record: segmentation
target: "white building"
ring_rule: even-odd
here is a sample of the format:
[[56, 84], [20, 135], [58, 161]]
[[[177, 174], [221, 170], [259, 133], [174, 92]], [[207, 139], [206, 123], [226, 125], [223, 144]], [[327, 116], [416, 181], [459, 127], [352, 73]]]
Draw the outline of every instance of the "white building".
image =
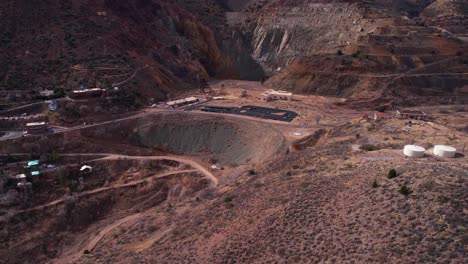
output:
[[52, 90], [42, 90], [44, 91], [40, 91], [40, 95], [43, 96], [50, 96], [54, 95], [54, 91]]
[[266, 101], [279, 100], [286, 100], [290, 101], [292, 99], [292, 95], [293, 95], [291, 92], [276, 90], [271, 89], [261, 94], [262, 98], [262, 100]]
[[179, 107], [185, 105], [187, 105], [195, 103], [199, 101], [199, 99], [195, 97], [188, 97], [186, 98], [167, 102], [166, 105], [172, 108]]

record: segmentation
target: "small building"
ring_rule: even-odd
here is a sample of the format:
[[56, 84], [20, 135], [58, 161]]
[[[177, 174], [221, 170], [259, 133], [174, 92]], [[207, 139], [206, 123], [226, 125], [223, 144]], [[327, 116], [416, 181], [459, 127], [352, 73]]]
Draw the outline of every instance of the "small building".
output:
[[19, 174], [17, 175], [9, 178], [15, 179], [19, 181], [22, 181], [26, 179], [26, 175], [24, 174]]
[[52, 90], [42, 90], [44, 91], [40, 91], [40, 95], [43, 96], [49, 97], [50, 96], [54, 95], [54, 91]]
[[81, 165], [80, 172], [80, 173], [84, 174], [88, 174], [91, 173], [93, 168], [91, 166], [87, 165], [83, 165], [82, 167]]
[[71, 95], [71, 97], [76, 98], [84, 98], [95, 97], [99, 97], [102, 95], [103, 95], [106, 90], [105, 89], [97, 88], [91, 88], [89, 89], [84, 89], [76, 90], [72, 90]]
[[27, 123], [25, 127], [26, 132], [30, 134], [34, 134], [41, 133], [47, 131], [48, 127], [46, 122], [44, 121], [42, 122], [37, 122]]
[[188, 98], [180, 99], [176, 100], [167, 102], [166, 105], [172, 108], [180, 107], [186, 105], [192, 104], [198, 102], [199, 100], [198, 98], [194, 97], [186, 97]]
[[279, 100], [285, 100], [289, 101], [292, 99], [292, 95], [293, 95], [291, 92], [276, 90], [271, 89], [261, 94], [262, 98], [262, 100], [266, 101]]
[[30, 168], [39, 166], [40, 162], [39, 160], [32, 160], [34, 161], [30, 161], [27, 163], [27, 167]]
[[377, 121], [377, 120], [381, 120], [390, 119], [393, 117], [388, 113], [380, 112], [375, 112], [374, 115], [373, 119]]
[[424, 120], [427, 118], [427, 114], [426, 113], [421, 111], [407, 110], [397, 110], [396, 113], [397, 118], [402, 119], [407, 119], [420, 120]]

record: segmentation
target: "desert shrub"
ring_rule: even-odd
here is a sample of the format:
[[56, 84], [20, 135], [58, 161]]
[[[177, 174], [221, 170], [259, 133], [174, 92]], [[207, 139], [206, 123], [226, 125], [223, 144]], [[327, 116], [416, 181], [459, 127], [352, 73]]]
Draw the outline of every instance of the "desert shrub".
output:
[[340, 50], [338, 50], [336, 54], [339, 56], [342, 56], [343, 54], [344, 53]]
[[227, 203], [232, 202], [233, 198], [232, 196], [228, 195], [229, 196], [225, 196], [223, 200], [223, 201]]
[[377, 180], [374, 180], [372, 184], [372, 188], [376, 188], [380, 186]]
[[341, 62], [342, 65], [352, 65], [353, 63], [353, 61], [351, 60], [342, 59]]
[[379, 112], [385, 112], [386, 108], [385, 106], [380, 106], [375, 109]]
[[355, 135], [356, 139], [360, 139], [361, 135], [358, 133]]
[[252, 169], [248, 171], [248, 174], [251, 175], [256, 175], [256, 172]]
[[387, 177], [390, 179], [397, 177], [397, 173], [395, 169], [391, 169], [388, 173]]
[[86, 249], [87, 250], [84, 250], [83, 254], [90, 254], [90, 251]]
[[360, 51], [359, 50], [355, 52], [351, 55], [353, 58], [357, 58], [360, 54]]
[[292, 172], [290, 171], [289, 171], [285, 174], [288, 176], [292, 176]]
[[299, 169], [299, 166], [297, 165], [293, 165], [292, 167], [294, 170]]
[[379, 147], [375, 145], [369, 144], [365, 144], [361, 146], [361, 149], [368, 151], [374, 151], [379, 150]]
[[410, 194], [413, 191], [410, 188], [405, 185], [401, 186], [401, 187], [399, 191], [400, 193], [406, 196]]

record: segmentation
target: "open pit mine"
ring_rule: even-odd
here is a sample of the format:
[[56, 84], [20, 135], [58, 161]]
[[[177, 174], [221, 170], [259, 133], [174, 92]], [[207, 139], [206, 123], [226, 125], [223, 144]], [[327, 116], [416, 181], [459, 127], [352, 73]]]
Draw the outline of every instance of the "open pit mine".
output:
[[468, 258], [468, 192], [468, 8], [463, 0], [144, 0], [2, 0], [0, 9], [0, 264], [41, 263], [453, 263], [465, 263]]

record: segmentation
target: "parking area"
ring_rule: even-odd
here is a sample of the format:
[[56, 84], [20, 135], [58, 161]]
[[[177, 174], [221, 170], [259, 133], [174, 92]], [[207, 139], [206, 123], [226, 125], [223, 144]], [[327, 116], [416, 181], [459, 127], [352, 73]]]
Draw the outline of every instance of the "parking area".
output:
[[270, 108], [264, 107], [255, 106], [247, 105], [249, 106], [235, 107], [209, 106], [205, 106], [195, 107], [187, 109], [187, 111], [191, 111], [198, 110], [206, 112], [210, 112], [219, 113], [239, 115], [254, 117], [259, 118], [279, 121], [290, 122], [299, 115], [295, 112], [287, 110]]

